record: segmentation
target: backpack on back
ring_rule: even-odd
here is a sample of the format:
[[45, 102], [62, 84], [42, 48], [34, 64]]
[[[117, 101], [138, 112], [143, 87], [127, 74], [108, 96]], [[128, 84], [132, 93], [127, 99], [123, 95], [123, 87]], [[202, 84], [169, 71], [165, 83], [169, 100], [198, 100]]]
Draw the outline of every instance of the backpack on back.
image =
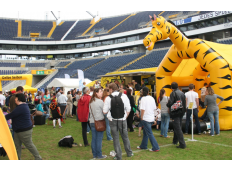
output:
[[111, 101], [111, 115], [114, 119], [118, 119], [123, 118], [125, 113], [124, 109], [124, 105], [122, 99], [121, 100], [122, 93], [118, 93], [120, 94], [118, 96], [114, 96], [110, 95]]

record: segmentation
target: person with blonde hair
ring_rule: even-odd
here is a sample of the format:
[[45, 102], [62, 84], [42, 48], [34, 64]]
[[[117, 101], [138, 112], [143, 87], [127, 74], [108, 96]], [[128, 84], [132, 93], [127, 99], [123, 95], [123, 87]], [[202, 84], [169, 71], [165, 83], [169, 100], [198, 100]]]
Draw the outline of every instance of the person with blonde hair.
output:
[[100, 88], [95, 88], [92, 96], [89, 103], [89, 113], [90, 113], [89, 117], [89, 121], [91, 126], [92, 134], [92, 140], [91, 145], [93, 157], [95, 159], [103, 159], [107, 157], [106, 155], [102, 155], [102, 142], [104, 131], [97, 131], [95, 127], [95, 121], [103, 120], [104, 119], [103, 108], [104, 104], [102, 100], [101, 100], [103, 93], [102, 89]]
[[[207, 106], [207, 114], [210, 120], [211, 131], [210, 134], [212, 136], [214, 136], [214, 119], [215, 121], [215, 131], [218, 136], [220, 134], [219, 117], [219, 106], [222, 102], [224, 99], [224, 98], [214, 93], [214, 91], [212, 87], [208, 87], [206, 91], [206, 95], [204, 105]], [[217, 104], [216, 100], [218, 97], [221, 101]]]

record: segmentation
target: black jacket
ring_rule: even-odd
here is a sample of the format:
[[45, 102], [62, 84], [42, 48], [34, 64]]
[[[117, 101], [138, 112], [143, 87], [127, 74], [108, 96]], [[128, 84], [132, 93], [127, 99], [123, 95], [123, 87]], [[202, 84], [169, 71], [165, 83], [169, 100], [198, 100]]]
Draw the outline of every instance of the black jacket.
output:
[[169, 108], [177, 101], [174, 96], [174, 93], [173, 92], [176, 91], [175, 92], [180, 98], [182, 102], [183, 108], [181, 109], [183, 110], [178, 113], [173, 113], [172, 115], [172, 111], [170, 115], [173, 119], [173, 117], [182, 117], [186, 111], [186, 99], [185, 94], [178, 89], [175, 90], [174, 90], [170, 95], [170, 98], [167, 104], [167, 108], [168, 106]]

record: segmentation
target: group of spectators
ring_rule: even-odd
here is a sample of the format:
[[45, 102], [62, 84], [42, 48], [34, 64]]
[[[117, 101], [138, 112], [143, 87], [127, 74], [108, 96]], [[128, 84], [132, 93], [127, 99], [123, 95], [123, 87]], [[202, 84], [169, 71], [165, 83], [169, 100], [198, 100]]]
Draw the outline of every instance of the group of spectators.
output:
[[[138, 126], [139, 130], [139, 137], [143, 127], [143, 138], [141, 143], [136, 149], [147, 149], [148, 139], [150, 140], [152, 147], [149, 151], [154, 152], [161, 151], [152, 131], [152, 126], [156, 125], [161, 127], [160, 137], [169, 138], [168, 134], [169, 122], [172, 118], [174, 131], [173, 144], [179, 144], [176, 148], [186, 148], [182, 128], [182, 118], [186, 113], [186, 119], [185, 134], [188, 134], [188, 129], [190, 118], [192, 111], [189, 107], [191, 102], [193, 102], [193, 114], [198, 132], [201, 135], [201, 130], [198, 118], [199, 104], [203, 104], [204, 107], [207, 106], [207, 115], [210, 120], [211, 126], [211, 131], [210, 135], [214, 137], [214, 119], [216, 135], [220, 135], [220, 128], [218, 119], [219, 111], [218, 106], [223, 100], [223, 98], [215, 94], [211, 86], [205, 83], [200, 101], [198, 95], [194, 90], [194, 85], [190, 83], [188, 92], [184, 94], [178, 87], [178, 85], [175, 81], [171, 85], [172, 92], [168, 98], [164, 89], [161, 89], [158, 99], [161, 109], [159, 109], [154, 97], [150, 96], [149, 90], [143, 82], [141, 87], [137, 82], [128, 83], [127, 87], [115, 79], [114, 83], [107, 83], [107, 87], [103, 90], [100, 84], [96, 82], [93, 87], [86, 87], [84, 82], [82, 92], [75, 89], [68, 91], [66, 96], [61, 89], [55, 91], [54, 86], [50, 91], [46, 89], [44, 94], [39, 91], [35, 96], [35, 103], [37, 111], [41, 111], [46, 120], [51, 117], [53, 121], [53, 127], [56, 128], [56, 120], [58, 120], [59, 128], [62, 128], [61, 123], [68, 116], [72, 118], [76, 114], [77, 121], [81, 122], [84, 146], [90, 146], [87, 138], [87, 134], [91, 128], [92, 136], [91, 146], [94, 159], [103, 159], [108, 156], [102, 154], [102, 141], [104, 132], [95, 130], [95, 122], [101, 120], [105, 120], [106, 124], [106, 132], [107, 140], [113, 141], [114, 149], [116, 153], [115, 159], [119, 160], [122, 159], [122, 152], [119, 140], [119, 132], [120, 134], [128, 157], [133, 156], [127, 131], [134, 132], [133, 122], [137, 118], [139, 122]], [[13, 130], [12, 134], [15, 144], [19, 159], [21, 158], [22, 142], [30, 152], [34, 155], [35, 159], [42, 159], [32, 141], [32, 136], [33, 122], [29, 108], [27, 103], [31, 103], [30, 96], [24, 93], [23, 87], [18, 86], [15, 92], [10, 92], [10, 98], [3, 96], [0, 90], [0, 103], [1, 107], [8, 105], [3, 110], [9, 126]], [[171, 112], [171, 107], [177, 100], [181, 100], [183, 107], [175, 112]], [[140, 97], [137, 103], [137, 107], [133, 95], [133, 91], [140, 91]], [[217, 105], [216, 101], [217, 97], [221, 100]], [[5, 103], [8, 98], [9, 104]]]

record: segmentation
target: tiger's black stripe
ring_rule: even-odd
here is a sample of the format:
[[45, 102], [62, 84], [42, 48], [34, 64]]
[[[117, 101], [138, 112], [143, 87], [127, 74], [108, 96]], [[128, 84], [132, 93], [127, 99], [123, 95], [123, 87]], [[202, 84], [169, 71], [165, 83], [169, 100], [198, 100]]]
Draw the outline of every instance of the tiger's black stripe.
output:
[[156, 77], [156, 79], [160, 80], [166, 77]]
[[230, 96], [226, 98], [222, 101], [228, 101], [232, 99], [232, 96]]
[[202, 71], [207, 72], [209, 72], [205, 69], [200, 65], [200, 66], [202, 70]]
[[181, 58], [178, 52], [177, 50], [177, 54], [179, 58]]
[[179, 38], [179, 35], [175, 38], [175, 39]]
[[175, 64], [177, 62], [172, 61], [168, 56], [168, 58], [170, 62]]
[[231, 75], [227, 74], [228, 75], [221, 77], [217, 77], [220, 78], [230, 80], [231, 80]]
[[211, 53], [216, 52], [211, 48], [209, 49], [204, 53], [202, 54], [205, 54], [203, 58], [204, 59], [206, 55], [207, 55]]
[[166, 85], [162, 88], [167, 88], [171, 89], [171, 85]]
[[198, 45], [204, 43], [203, 41], [202, 41], [197, 44]]
[[226, 86], [218, 89], [231, 89], [232, 87], [229, 85]]
[[223, 58], [222, 56], [217, 56], [219, 57], [214, 58], [209, 64], [216, 60], [220, 59], [224, 59]]
[[194, 58], [196, 59], [198, 54], [200, 50], [201, 49], [197, 50], [194, 54]]
[[188, 55], [187, 51], [186, 53], [187, 57], [190, 58], [192, 58]]
[[172, 72], [166, 68], [162, 66], [166, 73], [167, 72]]

